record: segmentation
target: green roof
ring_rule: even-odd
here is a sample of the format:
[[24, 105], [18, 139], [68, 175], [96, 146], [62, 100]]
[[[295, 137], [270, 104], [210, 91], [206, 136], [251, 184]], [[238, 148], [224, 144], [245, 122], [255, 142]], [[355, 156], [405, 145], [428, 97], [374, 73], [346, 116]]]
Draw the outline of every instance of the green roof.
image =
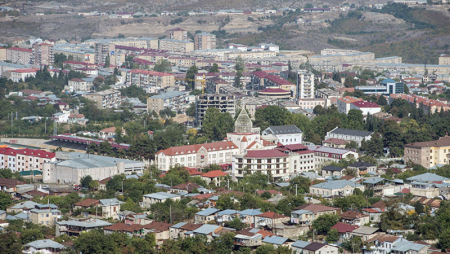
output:
[[39, 175], [42, 175], [42, 172], [38, 170], [31, 170], [33, 171], [29, 170], [31, 171], [21, 171], [20, 174], [22, 176]]

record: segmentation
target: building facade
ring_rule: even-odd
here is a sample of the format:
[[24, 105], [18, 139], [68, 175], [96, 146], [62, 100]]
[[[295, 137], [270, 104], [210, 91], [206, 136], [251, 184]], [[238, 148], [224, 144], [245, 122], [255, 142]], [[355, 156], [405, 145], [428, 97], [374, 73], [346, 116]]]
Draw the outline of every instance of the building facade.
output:
[[198, 96], [196, 103], [195, 121], [197, 126], [201, 126], [206, 112], [209, 107], [214, 107], [218, 109], [222, 113], [226, 113], [226, 112], [230, 113], [233, 118], [236, 113], [235, 103], [236, 99], [234, 95], [218, 94], [203, 94]]
[[33, 50], [29, 49], [15, 47], [11, 47], [6, 49], [6, 60], [10, 61], [11, 63], [24, 64], [30, 64], [32, 61]]
[[121, 95], [120, 91], [114, 90], [104, 90], [106, 91], [102, 91], [94, 93], [84, 94], [83, 97], [95, 102], [95, 105], [100, 109], [113, 108], [118, 108], [121, 104]]
[[207, 49], [205, 50], [211, 49], [215, 49], [216, 47], [216, 37], [214, 34], [206, 33], [202, 32], [204, 33], [201, 33], [195, 34], [194, 39], [194, 49], [196, 50], [200, 50]]
[[194, 43], [190, 41], [177, 40], [173, 39], [161, 39], [160, 42], [159, 49], [161, 50], [165, 50], [171, 52], [189, 53], [190, 52], [194, 50]]
[[50, 66], [54, 64], [54, 54], [53, 49], [54, 45], [46, 43], [35, 43], [32, 48], [33, 53], [33, 57], [32, 61], [35, 66]]
[[21, 149], [4, 148], [0, 148], [0, 168], [9, 168], [14, 172], [18, 171], [19, 172], [24, 171], [37, 170], [42, 171], [44, 163], [52, 162], [56, 160], [55, 153], [47, 152], [43, 150]]
[[418, 142], [406, 144], [404, 146], [404, 158], [405, 162], [410, 162], [422, 165], [426, 168], [434, 167], [437, 164], [449, 164], [450, 158], [450, 136], [446, 136], [434, 141]]

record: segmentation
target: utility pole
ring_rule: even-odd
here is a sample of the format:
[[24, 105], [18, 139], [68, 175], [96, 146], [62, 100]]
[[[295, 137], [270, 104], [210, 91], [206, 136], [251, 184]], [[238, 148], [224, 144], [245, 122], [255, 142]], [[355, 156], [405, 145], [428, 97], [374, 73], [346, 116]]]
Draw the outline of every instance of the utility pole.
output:
[[171, 209], [171, 205], [169, 206], [170, 210], [169, 213], [170, 211], [170, 222], [172, 225], [172, 216]]
[[297, 195], [297, 188], [298, 184], [295, 184], [296, 188], [296, 197]]

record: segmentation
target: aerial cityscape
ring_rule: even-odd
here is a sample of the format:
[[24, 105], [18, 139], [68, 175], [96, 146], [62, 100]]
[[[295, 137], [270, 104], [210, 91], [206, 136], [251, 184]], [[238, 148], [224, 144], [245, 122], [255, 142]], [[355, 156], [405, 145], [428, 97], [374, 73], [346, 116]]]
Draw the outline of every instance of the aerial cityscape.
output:
[[165, 0], [0, 0], [0, 254], [55, 254], [123, 253], [186, 254], [445, 254], [450, 252], [450, 7], [448, 0], [281, 1]]

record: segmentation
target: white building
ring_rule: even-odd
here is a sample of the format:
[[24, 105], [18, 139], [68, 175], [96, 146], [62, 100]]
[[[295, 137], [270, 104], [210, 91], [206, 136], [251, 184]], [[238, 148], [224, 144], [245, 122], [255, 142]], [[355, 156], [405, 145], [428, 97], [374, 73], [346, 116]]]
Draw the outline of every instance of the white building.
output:
[[164, 202], [167, 200], [172, 199], [170, 200], [176, 201], [181, 199], [181, 196], [174, 194], [163, 192], [159, 192], [157, 193], [153, 193], [144, 195], [143, 198], [142, 207], [147, 208], [151, 207], [152, 204]]
[[73, 184], [79, 184], [82, 177], [89, 175], [91, 176], [93, 180], [100, 180], [120, 174], [142, 173], [145, 166], [144, 162], [116, 158], [96, 155], [73, 152], [62, 152], [56, 154], [57, 161], [43, 164], [43, 182], [46, 183]]
[[302, 143], [303, 132], [296, 126], [294, 125], [289, 125], [287, 126], [271, 126], [266, 129], [262, 132], [262, 135], [263, 139], [268, 140], [274, 141], [283, 144], [281, 145], [300, 144]]
[[67, 123], [70, 115], [69, 113], [65, 113], [59, 112], [60, 113], [56, 113], [52, 115], [53, 120], [58, 123]]
[[376, 113], [381, 112], [381, 108], [378, 104], [370, 102], [364, 101], [357, 101], [350, 104], [350, 109], [352, 109], [361, 110], [363, 115], [363, 116], [367, 116], [370, 113], [372, 115]]
[[166, 171], [177, 164], [188, 167], [192, 167], [199, 168], [207, 166], [211, 164], [231, 164], [232, 160], [232, 156], [239, 153], [239, 149], [233, 142], [227, 141], [219, 142], [173, 147], [163, 150], [156, 153], [156, 163], [159, 170]]
[[332, 162], [338, 162], [342, 159], [349, 159], [351, 158], [358, 159], [359, 155], [356, 151], [353, 150], [336, 148], [316, 146], [308, 146], [308, 149], [314, 152], [315, 164], [316, 169], [321, 168], [331, 163]]
[[336, 138], [339, 139], [347, 141], [345, 142], [349, 142], [353, 141], [357, 143], [359, 148], [361, 146], [361, 142], [364, 140], [366, 141], [370, 140], [373, 133], [373, 132], [368, 131], [356, 130], [346, 129], [337, 127], [335, 128], [329, 132], [328, 131], [326, 137], [325, 135], [325, 140], [332, 138]]
[[314, 74], [308, 71], [303, 70], [299, 70], [297, 74], [298, 76], [299, 89], [299, 93], [298, 98], [300, 99], [309, 98], [313, 98], [315, 97], [314, 88], [315, 83], [314, 82]]

